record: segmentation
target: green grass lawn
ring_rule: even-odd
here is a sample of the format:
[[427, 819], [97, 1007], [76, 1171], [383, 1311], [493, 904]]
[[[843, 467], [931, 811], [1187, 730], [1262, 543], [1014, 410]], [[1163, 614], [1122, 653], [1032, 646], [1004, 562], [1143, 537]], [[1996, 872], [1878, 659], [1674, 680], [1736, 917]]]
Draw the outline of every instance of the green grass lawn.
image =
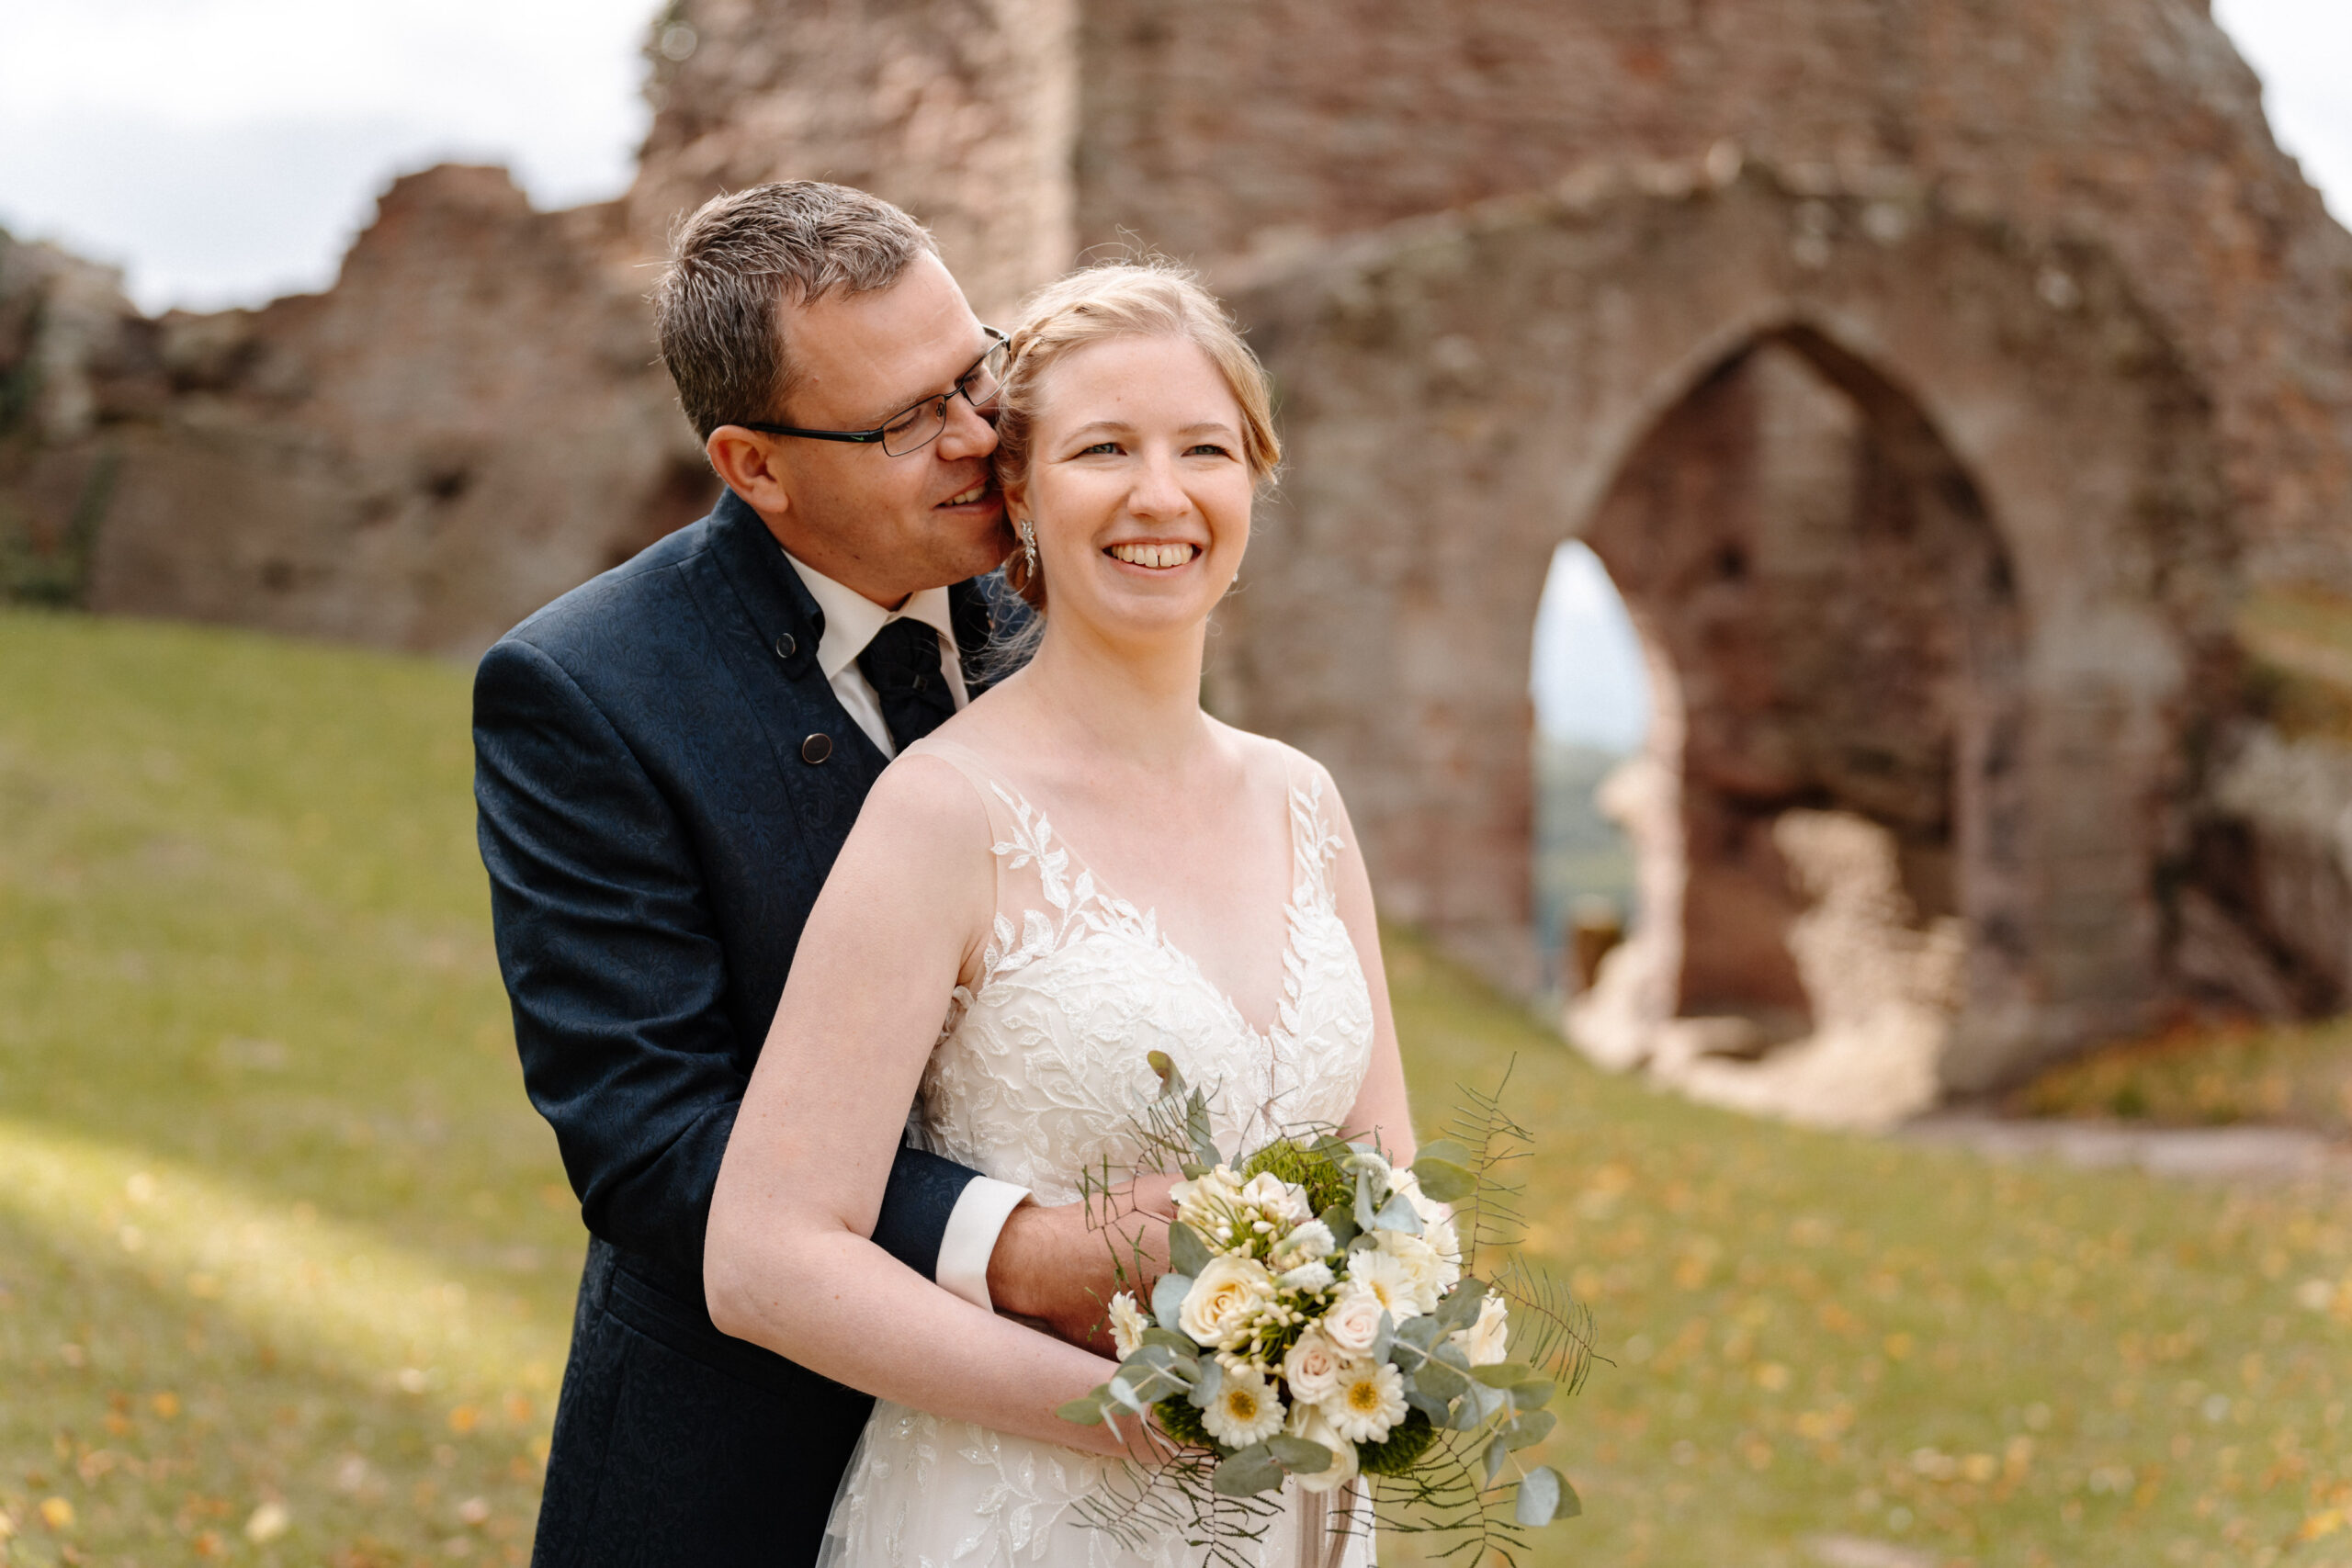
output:
[[[0, 1506], [8, 1563], [226, 1562], [339, 1564], [524, 1560], [582, 1238], [547, 1133], [520, 1093], [472, 843], [463, 671], [218, 632], [0, 615]], [[1527, 1170], [1539, 1252], [1591, 1302], [1608, 1356], [1544, 1453], [1579, 1485], [1587, 1516], [1540, 1537], [1539, 1561], [1724, 1568], [1806, 1563], [1810, 1537], [1852, 1535], [1969, 1564], [2352, 1563], [2352, 1202], [2340, 1193], [2185, 1188], [2131, 1174], [1987, 1168], [1966, 1156], [1764, 1126], [1668, 1100], [1589, 1070], [1510, 1007], [1404, 940], [1391, 953], [1399, 1015], [1424, 1120], [1513, 1064], [1512, 1102], [1543, 1140]]]

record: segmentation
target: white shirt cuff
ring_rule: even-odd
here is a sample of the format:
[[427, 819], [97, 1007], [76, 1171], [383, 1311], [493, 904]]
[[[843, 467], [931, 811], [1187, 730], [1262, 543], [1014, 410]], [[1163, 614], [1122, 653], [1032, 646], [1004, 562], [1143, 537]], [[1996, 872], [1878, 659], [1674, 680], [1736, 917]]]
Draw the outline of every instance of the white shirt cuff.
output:
[[1028, 1188], [978, 1175], [962, 1190], [944, 1227], [934, 1271], [935, 1283], [985, 1310], [993, 1310], [987, 1281], [989, 1262], [1006, 1220], [1014, 1208], [1030, 1195]]

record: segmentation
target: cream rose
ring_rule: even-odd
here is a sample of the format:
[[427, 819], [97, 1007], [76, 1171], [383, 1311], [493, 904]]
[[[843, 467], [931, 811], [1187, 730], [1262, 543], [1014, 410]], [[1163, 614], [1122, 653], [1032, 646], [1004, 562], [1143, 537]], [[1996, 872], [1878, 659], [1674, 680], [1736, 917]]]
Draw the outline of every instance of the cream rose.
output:
[[1293, 1345], [1284, 1359], [1283, 1372], [1295, 1399], [1319, 1404], [1333, 1392], [1347, 1361], [1323, 1333], [1311, 1327]]
[[1385, 1309], [1378, 1295], [1363, 1283], [1351, 1280], [1320, 1320], [1322, 1332], [1342, 1354], [1351, 1357], [1368, 1355], [1378, 1337], [1381, 1318]]
[[1331, 1492], [1344, 1485], [1357, 1475], [1360, 1462], [1355, 1445], [1341, 1437], [1326, 1414], [1317, 1405], [1302, 1401], [1293, 1405], [1287, 1426], [1290, 1435], [1312, 1441], [1330, 1450], [1334, 1461], [1320, 1472], [1296, 1474], [1295, 1478], [1304, 1491], [1317, 1493]]
[[1246, 1257], [1228, 1255], [1214, 1258], [1194, 1280], [1179, 1308], [1179, 1327], [1198, 1344], [1231, 1348], [1244, 1340], [1261, 1310], [1275, 1300], [1276, 1287], [1272, 1276], [1261, 1262]]

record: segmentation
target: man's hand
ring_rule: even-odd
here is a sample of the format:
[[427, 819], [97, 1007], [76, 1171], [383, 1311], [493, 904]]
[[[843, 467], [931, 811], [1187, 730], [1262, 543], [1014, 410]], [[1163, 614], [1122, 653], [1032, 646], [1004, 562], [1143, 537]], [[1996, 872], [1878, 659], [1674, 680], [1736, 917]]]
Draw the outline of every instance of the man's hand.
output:
[[1064, 1338], [1108, 1356], [1113, 1354], [1107, 1311], [1111, 1296], [1122, 1287], [1135, 1291], [1140, 1301], [1148, 1301], [1151, 1284], [1167, 1270], [1166, 1225], [1175, 1212], [1168, 1195], [1178, 1178], [1152, 1175], [1090, 1201], [1049, 1207], [1024, 1201], [1006, 1220], [989, 1261], [987, 1281], [991, 1301], [1001, 1309], [1043, 1322]]

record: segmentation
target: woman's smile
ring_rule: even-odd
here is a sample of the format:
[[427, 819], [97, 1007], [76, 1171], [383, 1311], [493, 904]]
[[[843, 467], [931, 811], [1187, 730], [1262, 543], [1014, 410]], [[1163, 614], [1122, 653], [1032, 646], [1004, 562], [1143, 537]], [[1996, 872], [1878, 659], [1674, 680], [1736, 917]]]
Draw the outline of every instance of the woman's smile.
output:
[[1130, 541], [1109, 545], [1104, 552], [1117, 561], [1151, 571], [1166, 571], [1188, 565], [1202, 554], [1200, 547], [1188, 542]]

